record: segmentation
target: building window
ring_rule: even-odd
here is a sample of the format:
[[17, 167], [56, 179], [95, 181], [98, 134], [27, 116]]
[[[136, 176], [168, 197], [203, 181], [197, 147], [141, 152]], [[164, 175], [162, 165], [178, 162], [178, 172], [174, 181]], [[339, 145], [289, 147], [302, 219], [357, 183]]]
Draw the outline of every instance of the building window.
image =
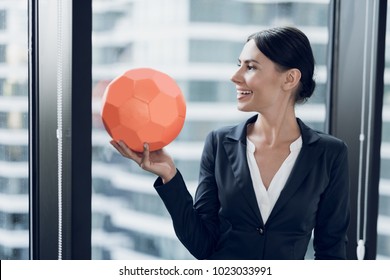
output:
[[0, 31], [3, 31], [7, 29], [7, 11], [5, 10], [0, 10]]
[[0, 44], [0, 63], [6, 63], [6, 54], [7, 46], [3, 44]]
[[[0, 259], [29, 259], [29, 224], [28, 205], [29, 201], [28, 192], [28, 126], [27, 97], [28, 87], [27, 42], [28, 38], [27, 33], [27, 7], [28, 1], [22, 0], [13, 0], [2, 6], [0, 10], [0, 61], [2, 70], [0, 74], [0, 229], [1, 233], [0, 244]], [[6, 24], [9, 22], [17, 23], [12, 25]]]
[[[190, 62], [220, 63], [232, 63], [236, 62], [240, 52], [242, 48], [242, 42], [221, 41], [198, 39], [192, 39], [189, 43], [190, 48], [189, 53], [189, 58]], [[217, 50], [219, 51], [212, 51]]]

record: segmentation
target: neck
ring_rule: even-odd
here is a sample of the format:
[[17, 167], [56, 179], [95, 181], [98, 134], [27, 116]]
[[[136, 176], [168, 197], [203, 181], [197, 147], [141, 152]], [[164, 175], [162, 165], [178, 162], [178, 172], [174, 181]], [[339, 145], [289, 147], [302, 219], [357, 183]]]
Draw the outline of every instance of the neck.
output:
[[276, 113], [275, 112], [269, 113], [260, 112], [258, 119], [254, 124], [251, 133], [250, 131], [251, 136], [260, 141], [264, 144], [270, 147], [274, 147], [286, 142], [291, 142], [297, 139], [300, 135], [300, 130], [296, 118], [294, 108], [292, 105], [285, 109]]

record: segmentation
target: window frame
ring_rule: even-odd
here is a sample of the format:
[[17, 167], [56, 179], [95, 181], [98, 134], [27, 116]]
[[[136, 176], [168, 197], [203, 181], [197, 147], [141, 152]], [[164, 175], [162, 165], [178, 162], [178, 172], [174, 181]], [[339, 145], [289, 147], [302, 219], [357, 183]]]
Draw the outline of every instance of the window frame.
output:
[[[332, 56], [329, 70], [330, 84], [328, 100], [328, 123], [329, 133], [345, 141], [349, 149], [351, 218], [348, 232], [347, 259], [357, 259], [357, 239], [364, 236], [365, 246], [364, 259], [376, 259], [377, 223], [378, 211], [380, 167], [380, 155], [384, 85], [384, 65], [387, 0], [376, 0], [367, 2], [363, 0], [332, 0], [333, 18], [331, 41]], [[360, 149], [362, 109], [364, 112], [364, 133], [363, 149]], [[365, 51], [364, 41], [365, 35], [369, 42], [371, 37], [373, 44], [367, 44]], [[369, 68], [364, 70], [363, 64], [372, 65], [372, 74]], [[371, 20], [366, 28], [364, 20], [366, 16]], [[368, 187], [366, 192], [364, 187], [365, 181]], [[358, 165], [361, 157], [362, 168]], [[362, 184], [362, 188], [359, 188], [359, 179]], [[363, 103], [364, 91], [366, 94]], [[371, 129], [366, 128], [371, 124]]]
[[[92, 83], [91, 56], [92, 44], [91, 40], [92, 26], [92, 0], [55, 1], [29, 0], [28, 7], [29, 23], [29, 180], [30, 244], [30, 259], [91, 259], [91, 156], [92, 112], [91, 105]], [[57, 110], [56, 97], [57, 87], [57, 51], [58, 41], [57, 33], [58, 9], [61, 4], [62, 33], [63, 91], [63, 157], [62, 180], [62, 235], [59, 237], [58, 204], [57, 135]], [[62, 246], [58, 245], [62, 240]]]

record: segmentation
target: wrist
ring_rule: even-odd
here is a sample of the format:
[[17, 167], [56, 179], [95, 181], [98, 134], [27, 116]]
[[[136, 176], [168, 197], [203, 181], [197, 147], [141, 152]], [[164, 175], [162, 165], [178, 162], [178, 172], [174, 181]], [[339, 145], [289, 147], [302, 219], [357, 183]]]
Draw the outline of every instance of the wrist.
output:
[[161, 176], [161, 177], [163, 184], [165, 184], [169, 182], [176, 174], [177, 173], [177, 169], [175, 167], [172, 172], [171, 172], [165, 176]]

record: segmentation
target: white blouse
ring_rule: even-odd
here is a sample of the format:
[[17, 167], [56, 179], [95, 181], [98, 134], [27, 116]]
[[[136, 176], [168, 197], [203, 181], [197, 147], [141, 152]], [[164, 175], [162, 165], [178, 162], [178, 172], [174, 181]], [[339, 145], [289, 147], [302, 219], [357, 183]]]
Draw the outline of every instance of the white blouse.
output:
[[254, 155], [255, 149], [255, 145], [247, 137], [247, 159], [251, 176], [252, 181], [257, 201], [264, 224], [265, 224], [281, 192], [284, 187], [289, 176], [295, 163], [299, 153], [302, 146], [302, 138], [301, 136], [291, 144], [290, 147], [290, 153], [274, 176], [267, 190], [263, 183], [256, 160]]

